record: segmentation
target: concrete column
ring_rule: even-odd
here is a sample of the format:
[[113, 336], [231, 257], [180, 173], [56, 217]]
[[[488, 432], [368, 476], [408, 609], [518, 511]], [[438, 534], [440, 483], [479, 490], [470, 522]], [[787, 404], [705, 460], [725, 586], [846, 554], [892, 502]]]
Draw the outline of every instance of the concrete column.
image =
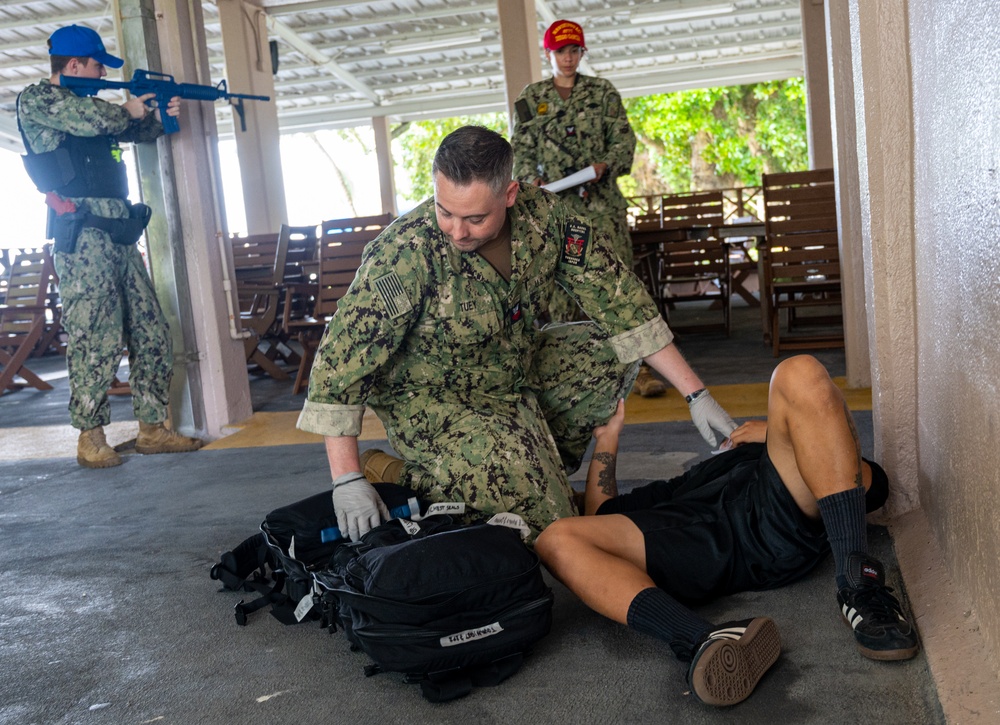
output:
[[872, 371], [875, 459], [881, 461], [894, 482], [885, 514], [894, 516], [919, 506], [916, 389], [916, 321], [914, 195], [914, 145], [907, 20], [907, 0], [883, 0], [877, 4], [862, 0], [849, 0], [850, 26], [854, 76], [862, 234], [865, 263], [865, 283]]
[[391, 147], [391, 139], [388, 120], [385, 116], [371, 118], [375, 141], [376, 155], [379, 173], [382, 212], [397, 215], [396, 198]]
[[830, 59], [829, 76], [833, 148], [835, 152], [833, 158], [837, 188], [837, 202], [843, 297], [846, 370], [848, 385], [852, 387], [871, 387], [871, 372], [865, 292], [864, 251], [862, 239], [857, 137], [849, 11], [845, 3], [835, 2], [826, 5], [827, 44]]
[[[508, 119], [512, 118], [514, 101], [527, 84], [541, 80], [541, 43], [538, 35], [535, 4], [535, 0], [497, 0], [501, 43], [501, 48], [504, 70]], [[511, 129], [513, 124], [509, 122]]]
[[[242, 341], [232, 339], [227, 300], [236, 301], [224, 287], [225, 274], [220, 250], [225, 230], [222, 213], [214, 109], [212, 104], [186, 101], [181, 105], [180, 132], [158, 140], [156, 147], [148, 144], [136, 147], [144, 200], [155, 210], [148, 232], [150, 264], [157, 295], [169, 322], [174, 342], [175, 373], [171, 390], [171, 421], [176, 429], [208, 438], [220, 437], [225, 426], [247, 418], [252, 413]], [[169, 73], [179, 81], [207, 84], [208, 64], [201, 5], [155, 0], [116, 0], [127, 77], [138, 67]]]
[[241, 172], [245, 210], [249, 233], [277, 232], [281, 224], [288, 222], [281, 164], [276, 96], [267, 33], [266, 14], [260, 5], [260, 0], [217, 0], [223, 43], [227, 80], [229, 91], [271, 97], [271, 102], [247, 101], [243, 103], [246, 131], [241, 130], [238, 114], [233, 110], [234, 133]]
[[807, 97], [807, 131], [809, 142], [809, 157], [810, 169], [833, 167], [833, 149], [830, 116], [830, 93], [827, 54], [824, 0], [800, 0], [802, 24], [803, 51]]

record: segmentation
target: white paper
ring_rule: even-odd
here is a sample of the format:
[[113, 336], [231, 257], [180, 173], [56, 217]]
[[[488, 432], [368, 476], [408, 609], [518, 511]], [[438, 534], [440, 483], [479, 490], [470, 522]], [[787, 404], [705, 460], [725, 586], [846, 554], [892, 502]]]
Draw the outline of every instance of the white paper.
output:
[[580, 185], [593, 180], [597, 178], [596, 171], [592, 165], [563, 178], [548, 184], [542, 185], [542, 189], [555, 193]]

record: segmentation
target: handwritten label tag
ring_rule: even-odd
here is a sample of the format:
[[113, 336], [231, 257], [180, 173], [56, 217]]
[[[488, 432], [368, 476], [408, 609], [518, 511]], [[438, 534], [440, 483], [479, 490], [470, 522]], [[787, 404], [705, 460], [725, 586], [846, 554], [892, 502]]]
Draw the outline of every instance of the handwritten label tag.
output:
[[496, 622], [485, 626], [467, 630], [446, 636], [440, 639], [440, 646], [445, 647], [454, 646], [481, 639], [500, 633], [503, 629], [499, 622]]
[[520, 515], [510, 512], [505, 512], [494, 515], [486, 524], [504, 526], [519, 531], [523, 539], [530, 534], [530, 528]]
[[463, 502], [438, 502], [430, 505], [425, 515], [426, 516], [441, 514], [465, 514], [466, 504]]

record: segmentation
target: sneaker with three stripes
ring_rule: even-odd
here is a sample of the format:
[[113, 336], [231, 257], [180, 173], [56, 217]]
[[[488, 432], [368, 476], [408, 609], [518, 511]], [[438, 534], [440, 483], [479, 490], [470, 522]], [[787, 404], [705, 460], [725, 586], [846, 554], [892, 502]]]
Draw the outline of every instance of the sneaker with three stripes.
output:
[[837, 597], [844, 620], [852, 627], [859, 651], [866, 657], [877, 660], [902, 660], [912, 658], [917, 653], [919, 646], [916, 630], [905, 617], [899, 602], [884, 583], [884, 569], [879, 561], [859, 552], [852, 552], [848, 559], [847, 576], [848, 585], [838, 591]]
[[711, 631], [695, 650], [688, 673], [688, 681], [692, 692], [698, 700], [708, 705], [725, 706], [734, 705], [744, 700], [751, 694], [761, 678], [779, 657], [781, 649], [780, 638], [776, 625], [770, 618], [760, 617], [723, 624]]

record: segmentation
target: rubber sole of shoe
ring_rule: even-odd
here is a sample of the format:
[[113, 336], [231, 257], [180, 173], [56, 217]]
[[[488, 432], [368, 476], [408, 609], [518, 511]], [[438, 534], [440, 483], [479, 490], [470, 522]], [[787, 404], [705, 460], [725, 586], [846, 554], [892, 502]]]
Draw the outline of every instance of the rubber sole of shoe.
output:
[[773, 620], [766, 618], [758, 618], [753, 620], [740, 640], [719, 640], [709, 645], [701, 655], [692, 672], [691, 683], [693, 693], [703, 703], [716, 706], [731, 706], [743, 701], [749, 696], [765, 673], [777, 660], [781, 652], [780, 636]]
[[92, 469], [100, 469], [114, 467], [122, 464], [123, 460], [119, 457], [100, 461], [90, 461], [78, 456], [77, 461], [80, 466]]
[[[919, 644], [915, 644], [911, 647], [888, 650], [876, 650], [866, 647], [856, 640], [856, 645], [859, 652], [867, 658], [879, 661], [899, 661], [913, 658], [919, 650]], [[842, 621], [850, 628], [854, 631], [849, 620], [842, 616]]]
[[200, 449], [203, 446], [199, 445], [175, 448], [167, 447], [160, 447], [156, 446], [150, 447], [146, 447], [136, 444], [135, 448], [135, 452], [145, 455], [175, 453], [192, 452]]

